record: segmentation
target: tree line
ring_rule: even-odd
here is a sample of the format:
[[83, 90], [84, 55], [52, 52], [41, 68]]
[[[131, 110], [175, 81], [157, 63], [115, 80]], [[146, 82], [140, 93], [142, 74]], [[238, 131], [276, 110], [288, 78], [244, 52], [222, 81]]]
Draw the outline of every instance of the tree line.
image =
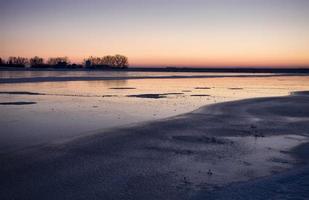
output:
[[54, 57], [50, 58], [45, 61], [43, 58], [36, 56], [31, 58], [19, 57], [15, 57], [11, 56], [6, 60], [0, 58], [0, 65], [4, 67], [24, 67], [28, 66], [32, 68], [84, 68], [82, 67], [89, 68], [107, 68], [105, 69], [111, 68], [115, 68], [120, 69], [126, 68], [129, 66], [129, 62], [127, 57], [122, 55], [117, 55], [113, 56], [107, 55], [109, 56], [97, 57], [92, 57], [92, 56], [86, 59], [84, 59], [83, 63], [79, 64], [74, 64], [76, 63], [71, 64], [71, 62], [68, 57]]
[[99, 67], [102, 66], [102, 67], [106, 66], [110, 66], [118, 68], [125, 68], [129, 66], [128, 58], [124, 56], [120, 55], [117, 55], [113, 56], [95, 57], [89, 57], [89, 58], [84, 60], [84, 65], [87, 66]]

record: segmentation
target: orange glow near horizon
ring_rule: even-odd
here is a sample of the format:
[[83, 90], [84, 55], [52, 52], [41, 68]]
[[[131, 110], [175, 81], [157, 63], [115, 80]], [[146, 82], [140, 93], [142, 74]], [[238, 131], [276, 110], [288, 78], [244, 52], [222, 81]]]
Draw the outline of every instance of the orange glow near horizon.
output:
[[[204, 67], [211, 66], [215, 67], [234, 66], [246, 67], [255, 66], [294, 67], [309, 67], [309, 1], [299, 0], [289, 1], [269, 0], [265, 1], [259, 0], [237, 0], [233, 1], [221, 0], [194, 0], [190, 1], [182, 0], [173, 1], [157, 0], [152, 0], [142, 3], [138, 0], [109, 1], [105, 0], [95, 1], [91, 4], [87, 1], [75, 0], [73, 5], [71, 1], [64, 1], [56, 0], [58, 4], [43, 0], [39, 2], [32, 0], [28, 0], [23, 4], [16, 0], [9, 1], [0, 17], [0, 27], [7, 27], [1, 30], [0, 44], [0, 57], [19, 56], [28, 57], [39, 56], [45, 58], [60, 56], [68, 56], [72, 62], [80, 62], [86, 57], [120, 54], [127, 56], [131, 66], [147, 66]], [[33, 6], [38, 6], [41, 10], [33, 13]], [[20, 12], [15, 12], [16, 8]]]
[[[19, 48], [12, 49], [1, 54], [4, 58], [11, 56], [22, 56], [27, 57], [40, 56], [46, 59], [57, 56], [68, 56], [72, 62], [80, 63], [86, 58], [90, 56], [102, 56], [107, 55], [122, 54], [128, 57], [131, 66], [153, 66], [198, 67], [203, 67], [212, 66], [216, 67], [237, 66], [243, 67], [258, 66], [287, 67], [309, 67], [309, 45], [300, 49], [291, 50], [278, 46], [273, 45], [273, 48], [268, 48], [254, 44], [247, 44], [243, 45], [231, 44], [223, 47], [224, 44], [212, 44], [205, 42], [205, 44], [209, 44], [209, 46], [205, 45], [192, 44], [183, 46], [175, 44], [164, 45], [164, 44], [153, 43], [146, 46], [130, 46], [133, 44], [128, 44], [128, 46], [120, 48], [115, 47], [114, 49], [109, 48], [105, 49], [100, 47], [86, 46], [82, 44], [75, 43], [72, 40], [72, 44], [67, 43], [65, 48], [59, 48], [51, 43], [42, 51], [40, 45], [36, 46], [35, 44], [29, 49], [29, 44], [19, 45]], [[11, 48], [8, 46], [7, 50]]]
[[239, 30], [235, 30], [226, 35], [215, 35], [212, 33], [197, 33], [190, 31], [177, 35], [173, 35], [165, 33], [154, 35], [149, 35], [149, 33], [140, 33], [137, 35], [128, 35], [121, 37], [86, 38], [81, 36], [52, 38], [46, 41], [42, 44], [40, 38], [35, 37], [30, 40], [23, 40], [15, 41], [7, 39], [1, 41], [5, 49], [0, 52], [2, 56], [6, 58], [10, 56], [23, 56], [27, 57], [40, 56], [46, 59], [50, 57], [59, 56], [67, 56], [74, 62], [82, 62], [83, 59], [92, 56], [100, 56], [118, 54], [126, 55], [129, 59], [131, 66], [190, 66], [194, 67], [215, 66], [252, 66], [309, 67], [309, 37], [300, 35], [297, 39], [291, 34], [281, 35], [279, 36], [273, 33], [268, 35], [258, 35], [258, 33], [253, 31], [244, 33]]

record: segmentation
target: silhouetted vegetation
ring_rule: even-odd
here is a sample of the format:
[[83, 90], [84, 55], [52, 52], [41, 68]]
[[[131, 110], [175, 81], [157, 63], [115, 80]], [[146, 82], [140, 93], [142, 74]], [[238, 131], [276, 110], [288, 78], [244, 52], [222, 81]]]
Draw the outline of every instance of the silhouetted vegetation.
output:
[[99, 57], [90, 57], [84, 61], [86, 67], [91, 68], [127, 68], [129, 64], [128, 62], [128, 58], [124, 56], [120, 55], [111, 56], [109, 55], [101, 58]]
[[23, 57], [9, 57], [7, 62], [7, 66], [12, 67], [25, 67], [28, 63], [29, 65], [29, 60], [27, 58]]
[[27, 58], [23, 57], [9, 57], [8, 62], [8, 64], [23, 65], [25, 65], [29, 63], [29, 60]]
[[5, 60], [1, 58], [0, 59], [0, 65], [4, 65], [5, 64]]
[[127, 68], [129, 64], [128, 59], [127, 57], [121, 55], [117, 55], [115, 56], [114, 57], [115, 63], [114, 63], [116, 67], [125, 68]]
[[0, 65], [3, 67], [26, 67], [27, 65], [32, 68], [84, 68], [82, 67], [93, 69], [123, 69], [128, 68], [129, 64], [127, 56], [119, 55], [112, 56], [108, 55], [103, 57], [90, 57], [84, 60], [83, 64], [74, 64], [76, 63], [71, 64], [71, 62], [68, 57], [54, 57], [50, 58], [45, 62], [43, 58], [36, 56], [29, 59], [24, 57], [13, 57], [13, 56], [8, 58], [6, 63], [4, 59], [0, 58]]
[[68, 58], [69, 57], [55, 57], [53, 58], [49, 58], [47, 62], [48, 65], [55, 67], [67, 67], [70, 62]]
[[44, 63], [44, 59], [37, 56], [36, 56], [30, 59], [30, 65], [33, 66], [37, 66], [45, 64]]

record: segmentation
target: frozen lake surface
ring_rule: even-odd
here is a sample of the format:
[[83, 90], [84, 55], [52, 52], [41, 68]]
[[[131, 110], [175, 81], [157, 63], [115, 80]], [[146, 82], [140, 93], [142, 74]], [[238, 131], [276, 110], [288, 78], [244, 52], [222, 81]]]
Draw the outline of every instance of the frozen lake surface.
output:
[[[1, 116], [0, 120], [1, 132], [0, 138], [1, 152], [9, 151], [43, 143], [57, 142], [76, 137], [94, 133], [102, 130], [116, 128], [174, 116], [193, 111], [202, 106], [215, 103], [248, 98], [276, 96], [288, 95], [291, 91], [309, 90], [309, 76], [280, 76], [258, 77], [254, 74], [240, 74], [247, 77], [238, 77], [239, 74], [223, 73], [182, 73], [150, 72], [93, 72], [77, 71], [73, 72], [67, 71], [20, 71], [16, 72], [8, 71], [0, 71], [1, 79], [49, 77], [107, 77], [111, 80], [37, 82], [0, 84], [0, 110]], [[117, 79], [117, 77], [145, 77], [142, 79]], [[211, 78], [192, 78], [196, 76], [208, 76]], [[173, 76], [186, 76], [189, 78], [173, 78]], [[146, 78], [149, 77], [161, 77], [166, 76], [168, 78]]]

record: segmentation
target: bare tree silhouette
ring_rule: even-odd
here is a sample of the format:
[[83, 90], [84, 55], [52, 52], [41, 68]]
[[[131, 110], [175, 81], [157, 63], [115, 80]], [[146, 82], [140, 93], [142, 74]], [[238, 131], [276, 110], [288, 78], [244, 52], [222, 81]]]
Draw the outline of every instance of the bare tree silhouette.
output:
[[4, 65], [5, 64], [5, 60], [1, 58], [0, 59], [0, 65]]
[[92, 57], [92, 56], [87, 59], [84, 60], [84, 65], [87, 67], [93, 67], [118, 68], [123, 68], [128, 67], [129, 63], [128, 62], [128, 58], [122, 55], [116, 55], [114, 56], [108, 55], [101, 58], [99, 57]]
[[[33, 57], [29, 59], [24, 57], [13, 57], [13, 56], [8, 58], [7, 62], [4, 61], [4, 59], [0, 58], [0, 65], [12, 67], [24, 67], [28, 64], [29, 64], [34, 68], [44, 68], [55, 67], [78, 68], [82, 68], [82, 65], [78, 64], [70, 64], [70, 60], [66, 57], [53, 57], [48, 59], [46, 63], [45, 63], [43, 58], [36, 56]], [[96, 68], [114, 69], [121, 68], [127, 68], [129, 65], [128, 58], [125, 56], [117, 54], [117, 55], [113, 56], [109, 55], [102, 57], [94, 57], [92, 56], [86, 59], [84, 59], [83, 63], [85, 67]]]
[[88, 59], [84, 59], [84, 64], [88, 61], [89, 61], [91, 66], [94, 66], [101, 65], [101, 58], [97, 57], [91, 57], [93, 56], [89, 57]]
[[49, 58], [47, 62], [49, 65], [54, 66], [62, 66], [60, 67], [64, 66], [63, 67], [68, 65], [70, 62], [68, 58], [69, 57], [55, 57], [53, 58]]
[[115, 60], [113, 56], [107, 55], [109, 56], [105, 56], [101, 59], [101, 63], [102, 65], [106, 65], [112, 67], [113, 67], [115, 63]]
[[9, 57], [7, 63], [9, 65], [20, 66], [24, 66], [29, 63], [29, 60], [27, 58], [21, 57]]
[[30, 59], [30, 64], [31, 66], [35, 66], [44, 65], [44, 59], [37, 56], [34, 57]]
[[120, 55], [116, 55], [114, 56], [115, 62], [115, 66], [117, 67], [124, 68], [128, 67], [129, 63], [128, 62], [128, 58], [124, 56]]

